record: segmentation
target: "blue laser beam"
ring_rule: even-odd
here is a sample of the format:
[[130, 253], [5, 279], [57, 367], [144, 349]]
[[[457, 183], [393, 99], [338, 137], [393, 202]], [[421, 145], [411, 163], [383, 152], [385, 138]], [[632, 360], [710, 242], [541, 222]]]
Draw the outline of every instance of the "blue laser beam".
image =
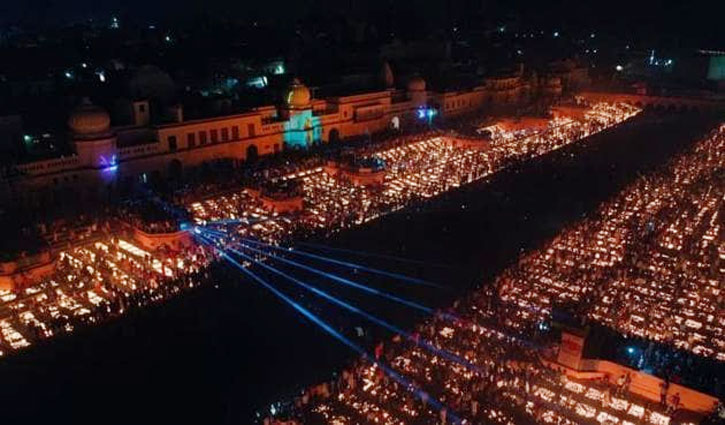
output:
[[383, 297], [387, 299], [404, 305], [417, 310], [430, 314], [434, 314], [434, 309], [423, 305], [416, 302], [407, 300], [384, 291], [369, 287], [331, 273], [325, 272], [303, 264], [276, 255], [244, 244], [239, 244], [244, 248], [261, 254], [289, 265], [300, 268], [315, 274], [374, 295]]
[[388, 259], [400, 262], [445, 268], [453, 268], [452, 266], [443, 264], [433, 263], [426, 261], [405, 258], [396, 256], [374, 253], [353, 250], [336, 247], [332, 247], [324, 245], [305, 242], [296, 242], [297, 245], [320, 249], [325, 251], [340, 252], [356, 255], [367, 257], [381, 258]]
[[[451, 411], [439, 401], [423, 390], [415, 386], [414, 384], [394, 370], [383, 363], [377, 360], [365, 350], [334, 329], [333, 327], [313, 313], [293, 300], [285, 294], [245, 267], [235, 260], [223, 250], [213, 245], [213, 241], [201, 235], [202, 239], [208, 242], [219, 252], [222, 257], [233, 265], [254, 281], [270, 291], [279, 298], [284, 301], [298, 312], [339, 341], [359, 354], [364, 358], [374, 364], [421, 400], [427, 401], [436, 409], [440, 411], [445, 408], [447, 412]], [[461, 424], [461, 420], [453, 413], [449, 413], [448, 417], [453, 424]]]
[[[322, 271], [298, 262], [282, 257], [275, 254], [252, 247], [243, 243], [236, 243], [236, 245], [271, 258], [292, 266], [303, 269], [310, 272], [337, 282], [377, 296], [380, 296], [390, 300], [407, 306], [414, 309], [430, 314], [434, 314], [434, 309], [423, 305], [416, 302], [407, 300], [384, 291], [379, 290], [327, 272]], [[202, 234], [207, 229], [200, 228]]]
[[208, 222], [205, 224], [206, 226], [217, 225], [242, 224], [252, 224], [257, 223], [265, 220], [261, 219], [257, 219], [242, 218], [238, 219], [221, 219]]
[[417, 338], [400, 328], [365, 311], [333, 296], [286, 273], [255, 259], [250, 256], [232, 248], [229, 250], [269, 271], [285, 278], [290, 281], [327, 300], [332, 303], [361, 316], [378, 325], [403, 336], [410, 341], [421, 347], [426, 349], [432, 353], [452, 362], [459, 364], [476, 373], [483, 374], [482, 370], [468, 361], [446, 350], [438, 348], [421, 338]]
[[306, 257], [329, 263], [340, 265], [353, 269], [357, 269], [407, 282], [442, 289], [446, 287], [420, 279], [407, 276], [397, 273], [378, 269], [355, 263], [334, 259], [295, 249], [289, 249], [245, 238], [244, 241], [259, 246], [264, 246], [275, 250], [287, 252], [292, 254]]
[[[286, 262], [321, 276], [333, 279], [338, 278], [346, 281], [348, 280], [335, 275], [329, 276], [330, 274], [295, 262], [259, 249], [253, 248], [236, 242], [235, 245], [240, 246], [254, 252], [256, 252], [268, 258], [276, 259], [282, 262]], [[469, 325], [475, 325], [487, 327], [478, 323], [468, 321], [460, 318], [456, 315], [444, 312], [438, 312], [437, 316], [454, 324], [459, 326], [465, 323]], [[539, 345], [525, 338], [500, 330], [496, 330], [502, 335], [526, 346], [531, 347], [538, 347]], [[229, 236], [221, 232], [211, 231], [212, 234], [217, 233], [221, 239]], [[429, 314], [435, 314], [433, 310], [424, 306], [419, 306], [428, 309], [423, 311]], [[410, 301], [402, 299], [397, 301], [409, 306]], [[360, 285], [369, 290], [378, 291], [373, 288], [366, 287], [365, 285]], [[349, 281], [353, 286], [358, 285], [356, 282]], [[410, 307], [421, 310], [417, 307], [411, 306]], [[199, 229], [200, 232], [207, 229]], [[395, 298], [400, 298], [389, 294]], [[360, 289], [367, 292], [366, 289]]]

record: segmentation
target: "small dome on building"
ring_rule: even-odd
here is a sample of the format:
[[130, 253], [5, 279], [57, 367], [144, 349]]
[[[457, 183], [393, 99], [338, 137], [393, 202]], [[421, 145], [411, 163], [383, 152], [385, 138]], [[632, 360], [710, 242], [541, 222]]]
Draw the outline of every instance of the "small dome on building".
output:
[[305, 85], [301, 83], [299, 79], [295, 78], [290, 85], [285, 96], [285, 102], [288, 107], [296, 109], [301, 109], [308, 108], [310, 105], [311, 95], [309, 89]]
[[408, 81], [407, 88], [408, 91], [425, 91], [426, 89], [426, 83], [424, 79], [422, 77], [418, 76], [414, 76]]
[[73, 110], [68, 120], [68, 125], [74, 134], [80, 136], [96, 135], [106, 133], [110, 130], [110, 117], [106, 110], [101, 107], [94, 105], [86, 98], [83, 103]]

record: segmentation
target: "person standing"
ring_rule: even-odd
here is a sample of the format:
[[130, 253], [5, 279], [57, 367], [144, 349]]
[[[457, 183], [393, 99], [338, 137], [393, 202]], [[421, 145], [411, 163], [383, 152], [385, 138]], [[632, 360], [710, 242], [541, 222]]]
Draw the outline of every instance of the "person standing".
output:
[[667, 380], [664, 380], [660, 385], [660, 404], [664, 407], [666, 407], [667, 403], [667, 393], [669, 384]]

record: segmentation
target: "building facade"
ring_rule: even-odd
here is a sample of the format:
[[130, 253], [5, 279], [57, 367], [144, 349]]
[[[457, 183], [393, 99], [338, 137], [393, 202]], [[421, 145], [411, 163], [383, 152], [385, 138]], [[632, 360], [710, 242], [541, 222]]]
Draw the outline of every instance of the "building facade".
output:
[[133, 126], [113, 127], [106, 111], [86, 101], [71, 113], [68, 121], [74, 153], [68, 156], [18, 164], [0, 180], [0, 197], [3, 202], [20, 203], [31, 206], [51, 205], [62, 200], [108, 196], [120, 187], [154, 176], [167, 176], [182, 173], [184, 168], [198, 166], [205, 162], [224, 159], [248, 161], [288, 149], [304, 149], [317, 143], [334, 143], [347, 138], [371, 134], [390, 129], [399, 129], [440, 116], [454, 116], [472, 112], [487, 106], [491, 107], [515, 104], [527, 99], [530, 84], [518, 75], [488, 78], [480, 85], [464, 91], [436, 92], [429, 90], [423, 77], [412, 77], [404, 90], [389, 89], [313, 100], [308, 88], [297, 79], [290, 84], [281, 105], [262, 106], [245, 113], [186, 121], [180, 106], [174, 113], [174, 122], [158, 125], [150, 125], [148, 102], [140, 101], [133, 104]]

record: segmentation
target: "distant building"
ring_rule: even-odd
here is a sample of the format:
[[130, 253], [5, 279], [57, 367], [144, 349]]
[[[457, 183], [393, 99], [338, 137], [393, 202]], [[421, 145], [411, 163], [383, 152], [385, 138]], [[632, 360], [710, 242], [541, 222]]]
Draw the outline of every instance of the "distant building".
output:
[[[23, 126], [22, 117], [19, 115], [0, 115], [0, 153], [6, 160], [12, 158], [17, 157], [21, 150], [23, 138]], [[7, 162], [3, 160], [0, 160], [0, 164]]]
[[725, 91], [725, 51], [700, 51], [708, 57], [707, 76], [706, 75], [707, 80], [715, 84], [718, 90]]
[[[345, 138], [372, 134], [388, 129], [401, 129], [411, 125], [423, 125], [434, 117], [469, 113], [487, 106], [513, 105], [528, 99], [531, 84], [517, 74], [487, 78], [480, 86], [460, 91], [434, 92], [427, 87], [424, 79], [417, 76], [410, 78], [405, 90], [391, 88], [357, 94], [314, 99], [306, 86], [296, 79], [290, 84], [280, 105], [260, 106], [249, 112], [204, 119], [184, 120], [182, 107], [178, 105], [167, 111], [173, 122], [157, 125], [150, 125], [149, 102], [143, 101], [132, 102], [132, 125], [112, 128], [108, 112], [86, 101], [72, 112], [68, 121], [74, 155], [14, 165], [13, 177], [0, 178], [0, 199], [37, 206], [56, 201], [70, 202], [67, 197], [104, 197], [117, 190], [133, 186], [136, 182], [158, 177], [179, 175], [187, 167], [195, 167], [209, 161], [228, 159], [236, 162], [252, 161], [258, 157], [277, 153], [287, 149], [304, 149], [311, 145], [322, 143], [335, 143]], [[388, 66], [383, 75], [387, 86], [391, 85], [393, 77]]]

